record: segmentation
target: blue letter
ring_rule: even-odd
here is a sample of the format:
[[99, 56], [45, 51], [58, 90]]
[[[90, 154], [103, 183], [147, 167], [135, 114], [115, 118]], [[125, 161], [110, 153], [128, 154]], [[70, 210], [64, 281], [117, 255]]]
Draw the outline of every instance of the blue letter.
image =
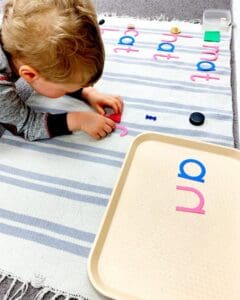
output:
[[160, 51], [170, 52], [174, 52], [175, 46], [173, 44], [169, 43], [160, 43], [158, 46], [157, 50]]
[[[197, 66], [197, 70], [200, 71], [215, 71], [215, 64], [209, 61], [202, 61], [198, 63]], [[206, 64], [207, 64], [211, 65], [208, 67], [207, 68]], [[202, 66], [203, 63], [203, 68]], [[205, 65], [205, 68], [204, 66]]]
[[[132, 46], [134, 45], [135, 39], [131, 36], [124, 36], [120, 38], [118, 44], [123, 45], [127, 45]], [[128, 40], [126, 41], [128, 42], [124, 42], [124, 39]]]
[[[181, 177], [187, 179], [194, 180], [192, 181], [204, 182], [204, 177], [206, 173], [206, 169], [205, 167], [200, 161], [192, 159], [189, 159], [182, 161], [179, 167], [179, 172], [178, 177]], [[186, 173], [184, 169], [185, 165], [189, 163], [193, 163], [196, 164], [200, 167], [201, 171], [201, 173], [197, 176], [193, 176], [186, 174]]]

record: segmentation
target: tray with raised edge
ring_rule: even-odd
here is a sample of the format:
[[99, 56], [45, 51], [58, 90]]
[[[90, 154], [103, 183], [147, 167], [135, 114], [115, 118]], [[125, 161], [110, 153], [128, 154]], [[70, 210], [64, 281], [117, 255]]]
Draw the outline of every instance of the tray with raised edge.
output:
[[240, 290], [240, 190], [240, 151], [215, 145], [154, 133], [144, 133], [137, 137], [132, 144], [127, 154], [93, 247], [88, 262], [88, 272], [90, 280], [95, 288], [102, 294], [107, 297], [118, 300], [201, 300], [239, 300]]

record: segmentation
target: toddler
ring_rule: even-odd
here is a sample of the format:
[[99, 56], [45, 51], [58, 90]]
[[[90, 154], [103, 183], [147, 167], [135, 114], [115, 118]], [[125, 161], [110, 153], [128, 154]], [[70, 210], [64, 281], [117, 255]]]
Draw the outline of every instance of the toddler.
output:
[[[96, 139], [100, 139], [113, 131], [115, 127], [115, 123], [105, 116], [104, 107], [109, 107], [116, 113], [122, 113], [123, 103], [121, 97], [99, 93], [93, 86], [102, 75], [104, 64], [104, 48], [94, 8], [91, 2], [87, 0], [7, 0], [5, 5], [1, 33], [0, 56], [0, 133], [6, 128], [13, 133], [31, 141], [69, 134], [80, 129]], [[71, 112], [59, 114], [36, 112], [23, 101], [16, 92], [15, 82], [21, 76], [35, 91], [50, 98], [57, 98], [67, 94], [85, 101], [94, 108], [97, 112]]]

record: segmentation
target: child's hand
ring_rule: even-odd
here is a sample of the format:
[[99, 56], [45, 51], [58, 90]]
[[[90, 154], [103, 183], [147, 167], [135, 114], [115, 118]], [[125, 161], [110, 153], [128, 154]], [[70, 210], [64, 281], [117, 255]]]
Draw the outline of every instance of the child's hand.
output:
[[104, 137], [110, 133], [115, 129], [115, 124], [112, 120], [101, 115], [97, 114], [93, 112], [69, 112], [67, 115], [67, 121], [68, 129], [71, 131], [76, 131], [81, 130], [87, 133], [91, 136], [96, 139], [99, 139]]
[[115, 96], [102, 93], [100, 93], [93, 88], [92, 87], [88, 87], [83, 89], [82, 93], [82, 97], [87, 100], [90, 105], [101, 115], [105, 115], [104, 107], [112, 108], [115, 114], [121, 114], [123, 109], [123, 101], [121, 97], [119, 96]]

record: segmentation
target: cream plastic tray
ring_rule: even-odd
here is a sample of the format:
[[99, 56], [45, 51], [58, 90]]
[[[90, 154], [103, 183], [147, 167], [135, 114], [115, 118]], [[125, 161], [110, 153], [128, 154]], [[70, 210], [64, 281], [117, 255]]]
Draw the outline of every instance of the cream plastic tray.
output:
[[93, 285], [100, 293], [112, 299], [131, 300], [137, 299], [152, 300], [227, 300], [240, 300], [240, 195], [239, 191], [240, 181], [240, 151], [232, 149], [194, 141], [152, 133], [145, 133], [135, 139], [127, 155], [117, 183], [114, 190], [103, 221], [88, 262], [88, 274]]

